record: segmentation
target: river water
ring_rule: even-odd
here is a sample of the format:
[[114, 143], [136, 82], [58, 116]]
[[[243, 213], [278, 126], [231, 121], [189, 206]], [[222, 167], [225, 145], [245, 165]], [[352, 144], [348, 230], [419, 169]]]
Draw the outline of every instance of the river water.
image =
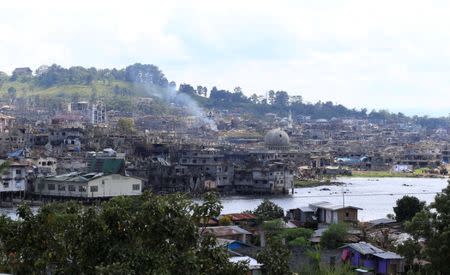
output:
[[[293, 195], [285, 196], [281, 196], [267, 197], [286, 210], [308, 205], [310, 203], [324, 201], [328, 201], [334, 204], [344, 204], [364, 208], [359, 213], [359, 221], [366, 221], [386, 217], [387, 214], [392, 213], [397, 200], [405, 195], [409, 195], [414, 196], [429, 203], [434, 201], [435, 195], [447, 186], [447, 179], [415, 178], [340, 178], [337, 180], [346, 184], [338, 186], [335, 185], [306, 188], [296, 188]], [[253, 210], [262, 202], [262, 197], [236, 196], [232, 196], [222, 198], [223, 209], [222, 213], [232, 213], [241, 212], [247, 210]], [[325, 188], [330, 190], [321, 190]], [[344, 190], [344, 198], [342, 194]]]
[[[427, 205], [434, 200], [435, 195], [447, 186], [447, 179], [413, 178], [382, 178], [378, 179], [370, 178], [339, 178], [338, 181], [346, 183], [341, 185], [320, 186], [307, 188], [296, 188], [293, 195], [277, 196], [266, 197], [286, 210], [308, 205], [310, 203], [324, 201], [328, 201], [335, 204], [341, 204], [350, 205], [363, 208], [359, 213], [359, 221], [366, 221], [386, 217], [387, 214], [392, 213], [397, 200], [405, 195], [411, 195], [427, 202]], [[221, 198], [224, 209], [221, 213], [238, 213], [247, 210], [253, 210], [260, 204], [264, 197], [258, 196], [229, 196]], [[5, 214], [15, 219], [16, 218], [16, 207], [12, 208], [0, 208], [0, 214]], [[36, 211], [37, 207], [32, 209]], [[325, 188], [330, 190], [323, 190]]]

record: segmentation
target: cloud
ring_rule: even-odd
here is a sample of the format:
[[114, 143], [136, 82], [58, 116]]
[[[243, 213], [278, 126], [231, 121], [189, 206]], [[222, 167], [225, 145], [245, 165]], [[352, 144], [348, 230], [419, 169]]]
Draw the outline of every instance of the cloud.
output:
[[201, 1], [79, 1], [68, 4], [62, 1], [9, 1], [3, 4], [0, 22], [0, 70], [11, 71], [14, 67], [23, 66], [37, 67], [42, 64], [57, 63], [66, 66], [76, 65], [106, 67], [122, 67], [134, 62], [151, 63], [160, 67], [171, 80], [231, 89], [240, 85], [246, 93], [264, 93], [270, 89], [300, 93], [308, 101], [329, 100], [352, 107], [387, 108], [393, 111], [416, 112], [445, 116], [450, 105], [444, 99], [450, 88], [448, 77], [450, 66], [450, 34], [447, 30], [450, 20], [447, 14], [450, 5], [449, 1], [319, 1], [227, 1], [223, 2]]

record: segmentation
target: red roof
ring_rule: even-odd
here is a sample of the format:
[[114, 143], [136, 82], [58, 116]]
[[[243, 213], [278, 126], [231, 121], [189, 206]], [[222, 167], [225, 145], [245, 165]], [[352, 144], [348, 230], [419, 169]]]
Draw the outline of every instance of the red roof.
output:
[[224, 214], [224, 216], [226, 216], [230, 217], [232, 221], [252, 220], [256, 219], [256, 216], [254, 214], [246, 213], [232, 213], [230, 214]]

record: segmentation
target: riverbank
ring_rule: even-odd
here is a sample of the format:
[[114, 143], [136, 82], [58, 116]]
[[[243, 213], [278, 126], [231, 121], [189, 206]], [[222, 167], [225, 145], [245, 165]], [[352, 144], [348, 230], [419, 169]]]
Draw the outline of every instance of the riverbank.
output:
[[343, 185], [345, 183], [329, 178], [320, 180], [316, 179], [301, 179], [295, 178], [294, 181], [294, 187], [297, 188], [303, 188], [321, 186], [339, 185]]
[[344, 176], [346, 177], [350, 177], [371, 178], [445, 178], [445, 176], [437, 174], [422, 173], [419, 171], [415, 171], [411, 173], [394, 172], [390, 171], [363, 171], [353, 170], [351, 176]]

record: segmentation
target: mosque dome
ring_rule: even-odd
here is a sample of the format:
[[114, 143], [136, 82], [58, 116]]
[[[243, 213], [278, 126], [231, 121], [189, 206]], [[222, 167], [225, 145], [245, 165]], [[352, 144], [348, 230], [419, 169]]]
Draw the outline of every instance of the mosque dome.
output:
[[290, 143], [288, 134], [284, 131], [278, 128], [277, 129], [273, 129], [268, 132], [265, 136], [264, 140], [266, 148], [270, 150], [287, 150], [289, 147]]

